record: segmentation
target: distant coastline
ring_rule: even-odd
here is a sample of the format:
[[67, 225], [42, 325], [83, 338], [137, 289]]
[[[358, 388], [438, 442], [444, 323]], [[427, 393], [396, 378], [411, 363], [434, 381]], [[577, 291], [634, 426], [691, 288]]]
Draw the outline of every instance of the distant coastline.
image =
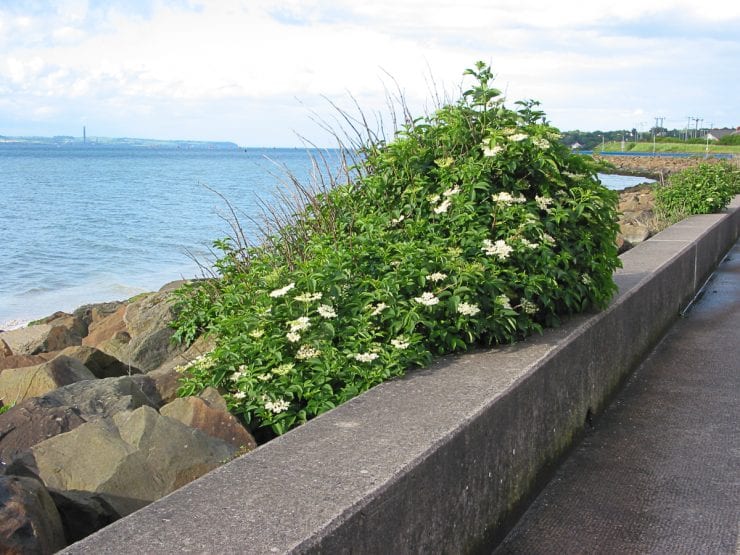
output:
[[193, 149], [225, 149], [230, 150], [241, 148], [236, 143], [223, 141], [167, 140], [132, 138], [116, 138], [89, 136], [85, 137], [63, 136], [44, 137], [38, 136], [6, 136], [0, 135], [0, 144], [16, 144], [50, 146], [81, 146], [90, 147], [101, 146], [114, 147], [118, 146], [127, 147]]

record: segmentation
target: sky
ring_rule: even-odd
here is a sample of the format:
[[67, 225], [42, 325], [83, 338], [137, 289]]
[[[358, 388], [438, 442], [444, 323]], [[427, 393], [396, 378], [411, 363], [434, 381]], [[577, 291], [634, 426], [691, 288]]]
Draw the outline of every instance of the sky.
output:
[[324, 128], [339, 129], [341, 117], [335, 106], [356, 115], [355, 104], [372, 121], [390, 121], [387, 98], [402, 93], [414, 116], [434, 110], [438, 98], [458, 99], [465, 84], [462, 73], [479, 59], [491, 65], [509, 105], [524, 99], [538, 99], [550, 122], [562, 130], [649, 130], [660, 116], [666, 128], [684, 128], [689, 117], [700, 118], [700, 127], [740, 127], [740, 2], [680, 0], [623, 0], [616, 2], [561, 0], [22, 0], [0, 0], [0, 135], [81, 135], [85, 125], [88, 136], [231, 141], [243, 146], [300, 146], [308, 141], [319, 146], [334, 146], [334, 139]]

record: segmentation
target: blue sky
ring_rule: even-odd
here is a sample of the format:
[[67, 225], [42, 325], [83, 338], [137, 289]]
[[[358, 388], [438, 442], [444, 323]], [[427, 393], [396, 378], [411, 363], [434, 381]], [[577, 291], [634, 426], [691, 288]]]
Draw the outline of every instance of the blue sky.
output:
[[26, 0], [1, 0], [0, 5], [0, 135], [80, 135], [84, 124], [89, 135], [234, 141], [243, 146], [300, 146], [299, 135], [321, 145], [332, 144], [315, 119], [334, 122], [335, 114], [326, 99], [350, 109], [353, 97], [368, 114], [387, 111], [386, 91], [395, 87], [388, 74], [397, 81], [415, 115], [433, 107], [433, 89], [457, 98], [462, 82], [462, 71], [479, 59], [490, 63], [497, 75], [496, 86], [505, 91], [509, 102], [530, 97], [540, 101], [551, 122], [562, 130], [649, 129], [660, 116], [668, 128], [684, 127], [688, 116], [703, 118], [702, 126], [740, 126], [740, 3], [675, 0], [623, 0], [619, 3], [529, 0], [219, 0]]

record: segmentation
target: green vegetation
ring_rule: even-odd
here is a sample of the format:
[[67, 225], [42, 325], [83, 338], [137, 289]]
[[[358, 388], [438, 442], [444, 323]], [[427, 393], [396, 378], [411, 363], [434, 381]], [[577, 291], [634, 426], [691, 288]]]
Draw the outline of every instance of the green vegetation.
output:
[[719, 140], [719, 144], [724, 145], [733, 145], [740, 146], [740, 134], [738, 135], [727, 135], [723, 137]]
[[234, 237], [214, 243], [222, 255], [216, 263], [218, 279], [197, 282], [180, 289], [176, 337], [188, 343], [203, 332], [217, 337], [217, 348], [184, 366], [180, 394], [189, 396], [212, 384], [225, 393], [231, 410], [262, 440], [285, 431], [409, 369], [428, 364], [432, 357], [483, 346], [513, 342], [558, 323], [563, 315], [606, 306], [616, 289], [611, 274], [619, 265], [616, 246], [616, 193], [599, 185], [591, 158], [571, 154], [570, 149], [558, 142], [559, 132], [545, 123], [535, 101], [518, 102], [516, 110], [505, 107], [499, 91], [490, 86], [494, 75], [482, 62], [466, 73], [476, 81], [457, 103], [443, 106], [431, 115], [412, 120], [404, 105], [405, 125], [390, 143], [377, 138], [360, 117], [341, 114], [359, 140], [344, 152], [357, 162], [329, 186], [313, 194], [296, 182], [306, 206], [286, 219], [276, 207], [261, 246], [247, 246], [238, 226]]
[[674, 223], [690, 215], [712, 213], [720, 211], [728, 204], [734, 195], [740, 193], [740, 171], [727, 163], [702, 163], [694, 167], [686, 169], [671, 176], [667, 184], [663, 185], [657, 185], [655, 191], [655, 203], [656, 213], [659, 218], [670, 223]]
[[[707, 150], [707, 145], [705, 141], [698, 144], [686, 142], [661, 142], [655, 142], [655, 146], [652, 142], [625, 142], [624, 152], [653, 152], [654, 147], [656, 152], [694, 153], [703, 155], [707, 152], [711, 154], [721, 153], [740, 154], [740, 145], [727, 145], [714, 143], [710, 143]], [[622, 148], [621, 142], [607, 142], [604, 147], [603, 152], [620, 152]], [[601, 145], [599, 145], [594, 152], [602, 152]]]

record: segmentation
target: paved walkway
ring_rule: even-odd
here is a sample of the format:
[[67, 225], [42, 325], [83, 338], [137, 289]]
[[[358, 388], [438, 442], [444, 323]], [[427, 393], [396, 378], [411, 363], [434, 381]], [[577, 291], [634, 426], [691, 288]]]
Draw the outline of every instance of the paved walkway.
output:
[[740, 554], [740, 245], [738, 241], [686, 318], [679, 320], [631, 378], [628, 384], [567, 460], [497, 550], [495, 555], [514, 554]]

